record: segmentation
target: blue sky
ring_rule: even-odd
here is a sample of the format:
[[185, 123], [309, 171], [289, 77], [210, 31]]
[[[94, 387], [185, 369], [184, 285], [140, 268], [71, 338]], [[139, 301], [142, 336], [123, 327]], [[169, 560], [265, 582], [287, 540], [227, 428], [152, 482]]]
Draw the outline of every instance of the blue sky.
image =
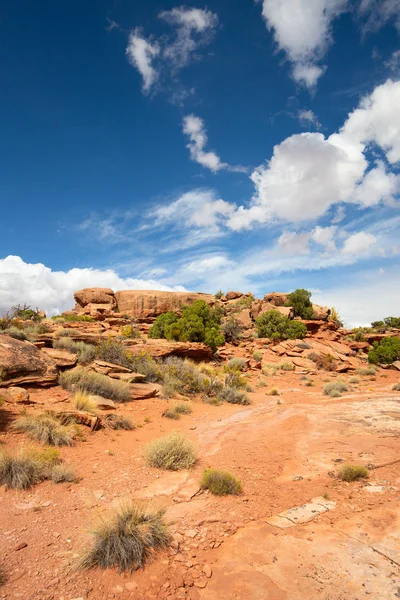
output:
[[0, 9], [1, 133], [0, 310], [24, 301], [54, 312], [71, 306], [73, 290], [94, 285], [115, 288], [218, 290], [240, 289], [258, 294], [304, 287], [312, 290], [317, 301], [337, 306], [348, 324], [361, 324], [396, 312], [400, 290], [399, 196], [400, 126], [400, 0], [251, 0], [196, 2], [184, 5], [170, 1], [108, 0], [33, 3], [19, 0], [3, 3]]

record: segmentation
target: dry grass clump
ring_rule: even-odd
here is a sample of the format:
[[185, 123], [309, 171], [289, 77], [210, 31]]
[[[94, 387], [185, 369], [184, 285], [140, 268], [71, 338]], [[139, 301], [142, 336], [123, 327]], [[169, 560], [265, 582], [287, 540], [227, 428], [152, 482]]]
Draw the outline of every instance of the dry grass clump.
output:
[[135, 426], [133, 422], [127, 417], [121, 415], [113, 414], [107, 414], [104, 418], [107, 427], [114, 430], [134, 430]]
[[258, 350], [253, 353], [253, 359], [258, 362], [261, 362], [263, 358], [263, 352]]
[[79, 363], [86, 364], [92, 361], [95, 357], [96, 353], [95, 349], [93, 345], [87, 344], [81, 341], [75, 341], [67, 337], [62, 337], [62, 338], [55, 340], [53, 344], [54, 348], [68, 351], [77, 355], [78, 361]]
[[222, 471], [217, 469], [208, 468], [203, 472], [201, 480], [201, 488], [210, 490], [215, 495], [237, 495], [242, 492], [242, 488], [240, 480], [236, 479], [232, 474], [226, 471]]
[[354, 384], [358, 384], [360, 381], [358, 377], [354, 376], [353, 376], [349, 378], [349, 383]]
[[89, 395], [81, 391], [77, 391], [74, 395], [73, 400], [74, 408], [79, 411], [84, 411], [93, 414], [97, 413], [97, 406], [95, 402], [94, 402]]
[[55, 413], [49, 411], [36, 415], [32, 415], [25, 414], [14, 421], [13, 428], [17, 431], [27, 433], [33, 439], [47, 445], [54, 446], [72, 446], [74, 442], [74, 438], [76, 431], [74, 427], [61, 424]]
[[394, 384], [392, 388], [393, 391], [400, 391], [400, 383], [396, 383], [398, 384]]
[[129, 571], [131, 572], [143, 567], [156, 551], [164, 548], [168, 548], [172, 540], [172, 536], [167, 525], [163, 519], [166, 511], [162, 508], [157, 509], [145, 508], [140, 505], [132, 504], [121, 508], [103, 518], [102, 522], [93, 532], [94, 538], [93, 547], [87, 550], [80, 563], [81, 568], [85, 569], [100, 568], [104, 569], [111, 568], [117, 568], [119, 572]]
[[222, 389], [218, 392], [217, 397], [219, 400], [227, 402], [233, 404], [248, 405], [252, 403], [245, 392], [235, 387], [225, 385]]
[[70, 468], [62, 464], [57, 464], [52, 467], [51, 473], [51, 479], [53, 483], [72, 482], [76, 482], [77, 478], [75, 472]]
[[319, 369], [327, 371], [335, 371], [337, 367], [337, 363], [334, 359], [332, 355], [328, 354], [327, 355], [315, 353], [316, 352], [312, 352], [306, 357], [314, 362]]
[[283, 371], [294, 371], [295, 369], [295, 368], [294, 364], [287, 362], [281, 362], [283, 363], [279, 363], [278, 368]]
[[323, 388], [323, 394], [332, 397], [339, 397], [343, 394], [341, 393], [348, 390], [348, 388], [345, 382], [341, 380], [337, 380], [326, 384]]
[[274, 396], [278, 396], [279, 394], [279, 390], [275, 387], [271, 389], [268, 393], [268, 395]]
[[246, 358], [235, 357], [231, 359], [227, 362], [226, 368], [227, 370], [231, 370], [246, 371], [248, 366], [248, 362]]
[[372, 376], [376, 375], [377, 370], [376, 368], [372, 366], [369, 366], [365, 368], [360, 368], [355, 370], [355, 373], [364, 376]]
[[164, 437], [154, 440], [147, 444], [145, 448], [144, 455], [147, 462], [150, 466], [162, 469], [175, 471], [190, 468], [197, 461], [197, 452], [193, 443], [178, 432], [174, 432]]
[[369, 473], [368, 469], [364, 466], [360, 465], [344, 465], [340, 470], [338, 474], [339, 478], [347, 482], [351, 482], [356, 480], [368, 478], [369, 477]]
[[162, 417], [163, 416], [170, 419], [174, 419], [176, 420], [180, 418], [182, 414], [190, 414], [192, 413], [192, 409], [190, 405], [186, 403], [180, 403], [170, 408], [168, 408], [162, 413]]
[[0, 484], [5, 485], [9, 488], [16, 489], [28, 489], [34, 485], [46, 479], [51, 479], [53, 470], [60, 465], [60, 460], [58, 451], [53, 448], [47, 448], [42, 450], [31, 448], [23, 448], [14, 453], [4, 450], [0, 450]]
[[129, 401], [131, 399], [130, 384], [113, 379], [105, 375], [97, 373], [93, 371], [88, 371], [81, 367], [77, 367], [73, 369], [59, 374], [59, 384], [65, 389], [72, 391], [81, 391], [90, 394], [98, 395], [119, 402]]

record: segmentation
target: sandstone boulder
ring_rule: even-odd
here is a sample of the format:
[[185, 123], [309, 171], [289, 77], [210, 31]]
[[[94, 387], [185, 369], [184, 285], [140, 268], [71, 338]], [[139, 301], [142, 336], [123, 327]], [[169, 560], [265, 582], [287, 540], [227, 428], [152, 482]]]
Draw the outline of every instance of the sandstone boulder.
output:
[[60, 349], [48, 348], [44, 347], [41, 352], [44, 353], [52, 359], [58, 367], [71, 367], [75, 366], [77, 362], [77, 358], [76, 354]]
[[140, 321], [153, 320], [161, 314], [169, 311], [180, 312], [182, 306], [192, 304], [198, 300], [203, 300], [212, 306], [215, 302], [215, 296], [209, 294], [186, 292], [171, 292], [148, 290], [129, 290], [116, 292], [115, 297], [117, 302], [118, 310], [122, 313], [131, 316]]
[[267, 294], [264, 297], [264, 301], [268, 302], [272, 305], [277, 306], [284, 306], [288, 301], [288, 295], [284, 293], [274, 292]]
[[226, 300], [234, 300], [242, 297], [243, 295], [243, 293], [235, 291], [229, 291], [225, 296]]
[[264, 313], [272, 310], [276, 311], [285, 316], [292, 319], [294, 315], [293, 307], [288, 307], [275, 305], [268, 301], [257, 300], [253, 302], [250, 310], [250, 314], [253, 319], [257, 319], [260, 315]]
[[93, 304], [108, 305], [114, 307], [116, 306], [115, 296], [113, 290], [108, 288], [85, 288], [78, 291], [74, 294], [74, 298], [77, 303], [81, 308], [85, 307], [89, 304]]
[[146, 344], [136, 344], [131, 340], [127, 340], [123, 342], [125, 345], [133, 355], [144, 353], [154, 358], [165, 358], [169, 356], [176, 356], [184, 358], [190, 358], [196, 360], [209, 360], [213, 358], [213, 354], [211, 349], [203, 343], [191, 342], [173, 342], [161, 339], [148, 339]]
[[31, 404], [30, 396], [27, 390], [23, 388], [15, 386], [13, 386], [6, 389], [3, 389], [0, 393], [0, 399], [8, 403], [17, 404]]
[[321, 306], [316, 304], [312, 304], [313, 314], [313, 319], [322, 320], [327, 321], [328, 320], [331, 313], [331, 309], [327, 307]]
[[29, 342], [17, 340], [6, 335], [0, 335], [0, 387], [7, 387], [20, 384], [26, 384], [51, 385], [57, 382], [58, 374], [55, 362], [41, 350]]

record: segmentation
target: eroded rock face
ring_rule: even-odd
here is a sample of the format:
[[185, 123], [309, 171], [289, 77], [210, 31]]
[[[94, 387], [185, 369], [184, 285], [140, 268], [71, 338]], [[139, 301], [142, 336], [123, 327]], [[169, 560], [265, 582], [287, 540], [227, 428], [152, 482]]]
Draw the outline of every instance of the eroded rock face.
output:
[[116, 303], [114, 293], [112, 289], [108, 288], [85, 288], [78, 291], [74, 294], [74, 298], [78, 305], [83, 308], [90, 304], [110, 305], [115, 308]]
[[319, 320], [324, 320], [324, 321], [328, 320], [331, 313], [331, 309], [327, 307], [321, 306], [316, 304], [312, 304], [313, 314], [313, 318]]
[[228, 300], [228, 301], [240, 298], [243, 296], [243, 293], [235, 291], [229, 291], [225, 296], [226, 300]]
[[255, 320], [262, 314], [269, 311], [274, 310], [287, 317], [293, 318], [294, 312], [292, 307], [287, 307], [279, 305], [275, 305], [268, 301], [262, 300], [257, 300], [253, 302], [250, 311], [251, 317]]
[[144, 353], [154, 358], [165, 358], [169, 356], [176, 356], [184, 358], [191, 358], [197, 360], [208, 360], [213, 358], [213, 354], [211, 349], [203, 343], [191, 342], [172, 342], [161, 339], [148, 339], [146, 344], [139, 344], [127, 340], [124, 344], [133, 355], [137, 354]]
[[6, 335], [0, 335], [0, 387], [7, 387], [15, 385], [24, 384], [52, 385], [57, 382], [58, 374], [55, 362], [49, 356], [32, 344], [26, 341], [17, 340]]
[[211, 305], [215, 303], [215, 296], [208, 294], [185, 292], [174, 292], [137, 290], [117, 291], [115, 295], [119, 312], [123, 314], [127, 314], [139, 320], [155, 319], [159, 315], [169, 311], [179, 312], [183, 305], [190, 305], [199, 300], [204, 300], [207, 304]]
[[288, 301], [288, 295], [284, 293], [274, 292], [267, 294], [264, 297], [264, 301], [268, 302], [272, 305], [277, 307], [280, 306], [284, 306]]

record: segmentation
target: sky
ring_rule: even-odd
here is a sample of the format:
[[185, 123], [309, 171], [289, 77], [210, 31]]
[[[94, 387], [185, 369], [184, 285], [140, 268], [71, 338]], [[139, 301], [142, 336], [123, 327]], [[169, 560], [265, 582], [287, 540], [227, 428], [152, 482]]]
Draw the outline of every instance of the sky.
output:
[[26, 303], [54, 314], [72, 307], [74, 290], [94, 286], [127, 289], [187, 290], [209, 292], [239, 290], [261, 296], [272, 291], [290, 291], [299, 287], [313, 291], [313, 301], [336, 307], [347, 326], [365, 325], [389, 315], [398, 316], [400, 291], [400, 0], [213, 0], [180, 4], [170, 0], [40, 0], [1, 0], [0, 5], [0, 161], [0, 313], [17, 303]]

